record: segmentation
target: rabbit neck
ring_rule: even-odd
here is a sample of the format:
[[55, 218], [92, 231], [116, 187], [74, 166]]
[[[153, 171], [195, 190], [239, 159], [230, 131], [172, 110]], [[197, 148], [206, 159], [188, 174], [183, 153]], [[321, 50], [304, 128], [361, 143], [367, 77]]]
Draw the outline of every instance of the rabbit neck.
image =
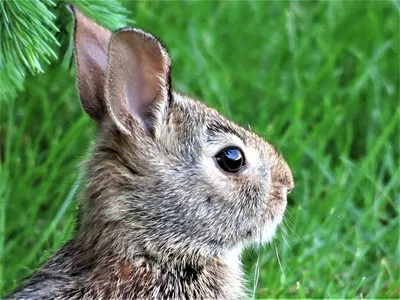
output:
[[54, 272], [56, 268], [59, 275], [71, 279], [83, 294], [83, 298], [88, 297], [95, 299], [162, 299], [166, 298], [183, 299], [243, 299], [245, 295], [242, 285], [242, 272], [231, 268], [224, 259], [199, 257], [198, 259], [181, 260], [177, 259], [169, 262], [165, 260], [143, 254], [128, 258], [108, 251], [101, 254], [93, 249], [86, 248], [78, 238], [67, 243], [43, 268], [41, 272]]

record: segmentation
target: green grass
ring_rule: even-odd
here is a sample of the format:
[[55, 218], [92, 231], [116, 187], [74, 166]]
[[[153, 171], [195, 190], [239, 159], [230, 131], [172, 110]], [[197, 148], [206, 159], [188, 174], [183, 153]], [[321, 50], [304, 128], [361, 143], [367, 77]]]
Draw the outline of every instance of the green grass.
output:
[[[398, 1], [262, 2], [210, 2], [125, 2], [136, 25], [161, 37], [172, 55], [174, 88], [203, 100], [240, 124], [247, 125], [281, 149], [294, 174], [296, 187], [290, 196], [285, 222], [273, 243], [263, 248], [260, 260], [260, 274], [256, 296], [263, 298], [398, 298], [400, 291], [400, 261], [399, 224], [400, 190], [399, 142], [400, 128], [399, 91], [399, 21], [400, 5]], [[24, 89], [17, 98], [1, 103], [0, 244], [1, 265], [0, 272], [1, 297], [12, 290], [43, 261], [72, 236], [79, 193], [75, 193], [80, 176], [79, 163], [86, 155], [95, 133], [93, 123], [82, 112], [76, 94], [73, 71], [67, 77], [55, 62], [42, 75], [26, 77]], [[257, 252], [249, 250], [243, 255], [250, 289], [252, 284]]]

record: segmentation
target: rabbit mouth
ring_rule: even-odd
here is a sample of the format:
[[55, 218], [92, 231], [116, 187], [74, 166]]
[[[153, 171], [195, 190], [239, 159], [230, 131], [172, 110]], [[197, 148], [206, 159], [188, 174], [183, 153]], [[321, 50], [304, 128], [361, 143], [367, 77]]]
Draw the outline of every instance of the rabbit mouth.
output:
[[241, 237], [242, 240], [245, 244], [250, 245], [255, 243], [258, 244], [265, 244], [271, 242], [275, 235], [277, 229], [282, 222], [286, 208], [287, 203], [286, 198], [286, 191], [281, 189], [275, 189], [271, 192], [268, 200], [261, 214], [254, 219], [246, 226], [242, 232]]
[[283, 218], [283, 215], [279, 216], [275, 216], [274, 218], [265, 218], [261, 226], [258, 227], [251, 230], [246, 231], [244, 235], [244, 243], [248, 245], [255, 244], [266, 244], [272, 241], [275, 235], [277, 229], [281, 223]]
[[264, 220], [263, 224], [260, 229], [260, 233], [258, 238], [261, 239], [261, 243], [267, 243], [271, 241], [275, 235], [277, 229], [282, 222], [286, 208], [286, 198], [278, 197], [271, 196], [268, 206], [268, 208], [264, 216], [263, 220]]
[[268, 222], [261, 230], [261, 235], [258, 242], [260, 242], [263, 244], [265, 244], [271, 242], [275, 235], [277, 229], [281, 221], [275, 220], [271, 222]]

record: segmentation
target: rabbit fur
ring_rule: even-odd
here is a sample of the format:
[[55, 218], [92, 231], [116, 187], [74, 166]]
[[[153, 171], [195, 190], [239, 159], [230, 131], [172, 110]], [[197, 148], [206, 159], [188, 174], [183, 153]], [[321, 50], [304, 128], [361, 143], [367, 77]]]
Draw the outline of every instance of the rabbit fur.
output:
[[[246, 295], [239, 254], [246, 245], [257, 242], [261, 234], [264, 243], [270, 240], [283, 217], [286, 206], [286, 195], [293, 187], [293, 179], [289, 168], [279, 152], [270, 144], [252, 132], [233, 123], [202, 103], [173, 91], [171, 85], [170, 59], [165, 48], [156, 38], [140, 30], [129, 28], [122, 29], [112, 34], [89, 19], [76, 8], [71, 7], [75, 17], [75, 53], [77, 65], [78, 87], [83, 108], [96, 123], [98, 130], [91, 157], [86, 163], [87, 183], [82, 196], [81, 214], [75, 238], [68, 242], [6, 299], [243, 299]], [[241, 149], [245, 157], [245, 168], [237, 174], [228, 174], [219, 168], [214, 157], [220, 150], [233, 145]]]

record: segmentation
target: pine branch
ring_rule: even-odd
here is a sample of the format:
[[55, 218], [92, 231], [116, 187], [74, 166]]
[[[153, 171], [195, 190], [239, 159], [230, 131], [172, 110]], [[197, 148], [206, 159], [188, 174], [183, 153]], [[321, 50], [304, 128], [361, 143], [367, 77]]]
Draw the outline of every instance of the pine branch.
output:
[[12, 66], [8, 67], [6, 65], [5, 70], [0, 70], [0, 110], [2, 104], [5, 101], [13, 99], [17, 96], [17, 93], [23, 90], [24, 78], [23, 74], [20, 73], [16, 68]]
[[4, 70], [6, 66], [13, 66], [23, 77], [26, 70], [34, 74], [43, 71], [40, 61], [42, 60], [49, 64], [49, 59], [57, 57], [52, 48], [53, 44], [59, 45], [54, 36], [54, 32], [58, 31], [54, 23], [55, 16], [49, 11], [48, 6], [52, 6], [55, 4], [50, 0], [34, 0], [32, 1], [4, 1], [0, 2], [1, 23], [0, 24], [0, 34], [2, 42], [0, 49], [0, 70]]

